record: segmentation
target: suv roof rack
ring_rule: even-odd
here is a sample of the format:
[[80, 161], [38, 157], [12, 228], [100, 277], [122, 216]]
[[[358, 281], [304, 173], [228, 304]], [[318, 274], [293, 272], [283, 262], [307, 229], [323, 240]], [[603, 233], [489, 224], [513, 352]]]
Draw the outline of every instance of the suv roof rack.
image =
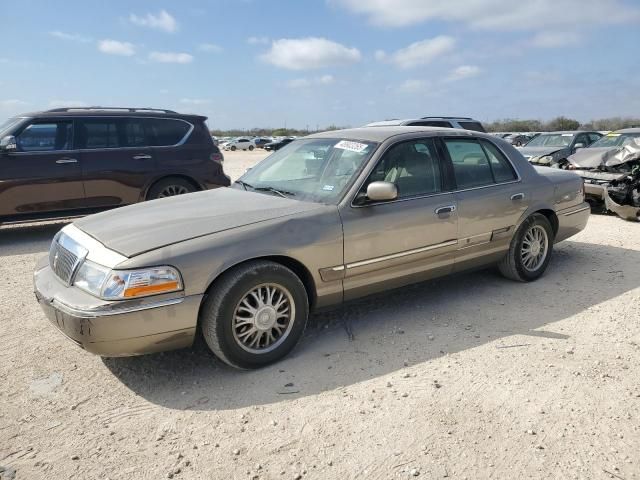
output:
[[83, 111], [115, 111], [138, 112], [158, 112], [172, 114], [178, 113], [171, 110], [164, 109], [148, 108], [144, 107], [140, 108], [136, 107], [133, 108], [129, 107], [110, 107], [92, 106], [90, 107], [70, 107], [58, 108], [47, 110], [47, 112], [60, 112]]
[[421, 119], [456, 119], [469, 120], [473, 120], [472, 118], [468, 117], [448, 116], [427, 116], [425, 117], [421, 117]]

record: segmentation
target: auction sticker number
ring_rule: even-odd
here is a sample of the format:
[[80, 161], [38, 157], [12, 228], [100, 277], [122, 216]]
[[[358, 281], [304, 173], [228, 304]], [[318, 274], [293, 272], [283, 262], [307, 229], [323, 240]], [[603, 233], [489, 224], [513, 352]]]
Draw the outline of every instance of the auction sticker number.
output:
[[339, 142], [333, 147], [336, 148], [351, 151], [358, 153], [362, 153], [369, 145], [352, 141], [343, 140]]

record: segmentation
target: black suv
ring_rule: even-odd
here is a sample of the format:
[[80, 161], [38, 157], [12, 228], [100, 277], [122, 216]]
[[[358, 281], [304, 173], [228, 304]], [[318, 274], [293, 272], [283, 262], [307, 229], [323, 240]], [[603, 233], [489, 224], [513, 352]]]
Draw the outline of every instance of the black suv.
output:
[[0, 126], [0, 223], [80, 215], [142, 201], [230, 185], [230, 179], [223, 171], [223, 156], [213, 141], [205, 123], [206, 117], [156, 109], [91, 107], [87, 108], [61, 108], [13, 117]]

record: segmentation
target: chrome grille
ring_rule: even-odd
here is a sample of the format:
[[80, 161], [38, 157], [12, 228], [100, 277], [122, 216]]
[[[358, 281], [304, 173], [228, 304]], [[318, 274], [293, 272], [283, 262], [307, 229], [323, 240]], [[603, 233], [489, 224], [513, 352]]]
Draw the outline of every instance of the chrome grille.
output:
[[82, 247], [62, 232], [54, 239], [49, 252], [49, 262], [52, 269], [59, 278], [68, 285], [72, 283], [74, 275], [79, 265], [86, 256], [87, 250]]

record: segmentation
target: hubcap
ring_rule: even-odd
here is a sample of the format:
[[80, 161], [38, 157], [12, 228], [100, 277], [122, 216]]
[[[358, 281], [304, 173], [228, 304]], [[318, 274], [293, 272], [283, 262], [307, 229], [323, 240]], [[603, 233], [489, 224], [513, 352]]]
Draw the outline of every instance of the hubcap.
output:
[[539, 225], [534, 225], [528, 229], [524, 236], [521, 249], [521, 255], [522, 263], [525, 269], [531, 272], [538, 270], [545, 260], [548, 252], [548, 238], [546, 230]]
[[189, 190], [185, 187], [181, 185], [169, 185], [162, 190], [159, 195], [159, 198], [167, 197], [189, 193]]
[[248, 352], [256, 354], [268, 353], [282, 344], [288, 336], [293, 326], [293, 320], [295, 316], [295, 307], [293, 299], [289, 291], [280, 284], [263, 284], [253, 288], [244, 295], [235, 308], [233, 320], [233, 332], [234, 338], [239, 346]]

